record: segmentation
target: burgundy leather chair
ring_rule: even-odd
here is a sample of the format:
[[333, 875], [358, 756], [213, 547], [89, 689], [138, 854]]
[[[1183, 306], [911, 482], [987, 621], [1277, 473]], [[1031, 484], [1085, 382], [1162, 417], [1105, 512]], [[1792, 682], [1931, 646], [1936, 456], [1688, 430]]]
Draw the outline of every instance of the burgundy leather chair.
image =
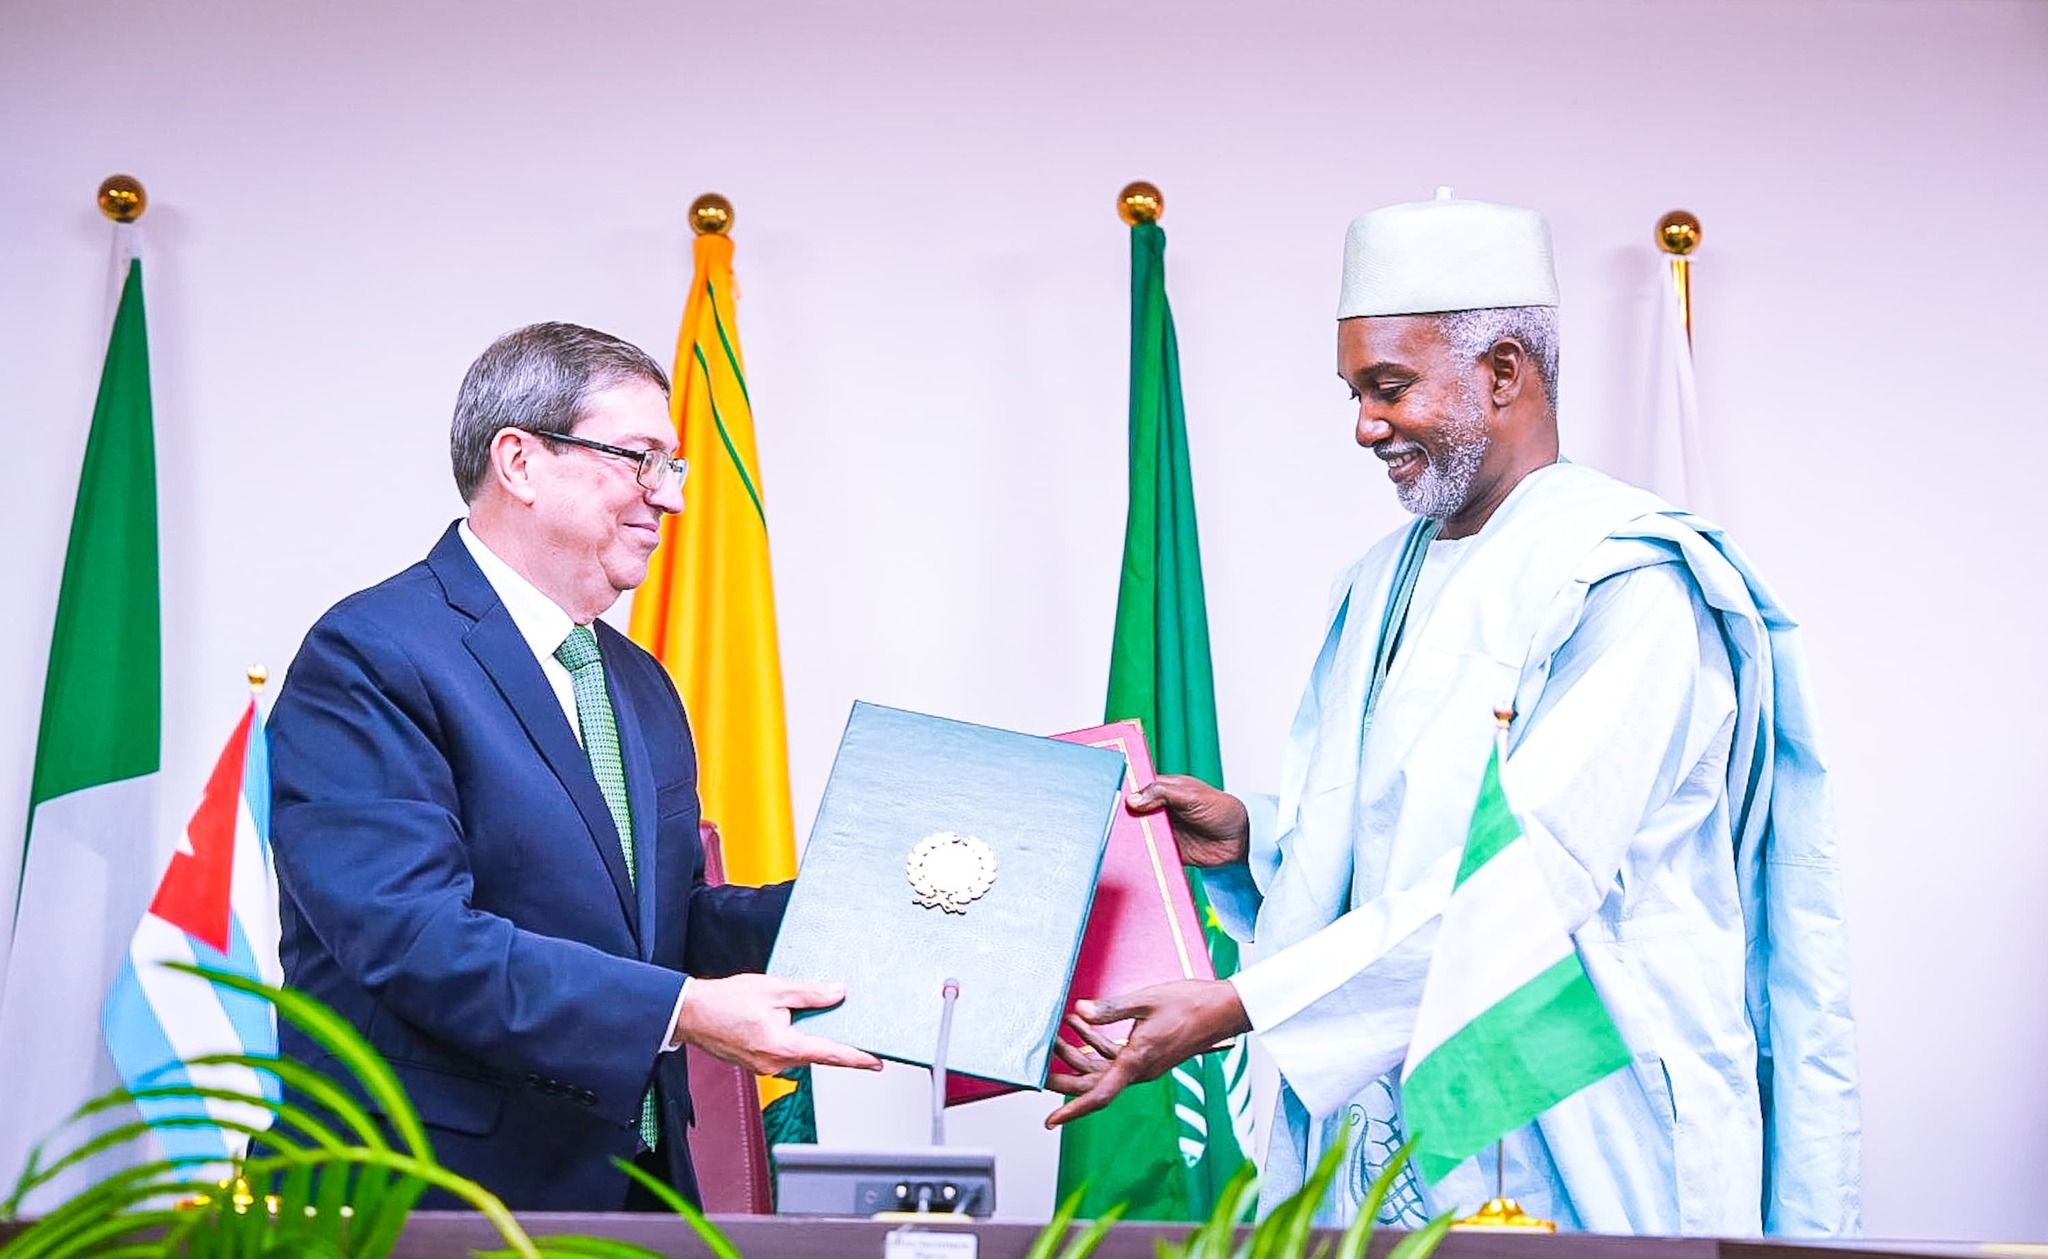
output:
[[[707, 1214], [771, 1214], [773, 1210], [769, 1163], [757, 1080], [750, 1071], [713, 1057], [693, 1045], [685, 1047], [695, 1118], [689, 1141], [704, 1208]], [[715, 821], [701, 822], [707, 881], [716, 885], [724, 882], [721, 840]]]

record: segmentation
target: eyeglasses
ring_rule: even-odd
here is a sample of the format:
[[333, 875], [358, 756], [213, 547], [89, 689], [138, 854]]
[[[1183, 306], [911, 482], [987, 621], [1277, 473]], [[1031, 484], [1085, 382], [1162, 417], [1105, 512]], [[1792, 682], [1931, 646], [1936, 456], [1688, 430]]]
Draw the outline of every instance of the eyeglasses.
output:
[[529, 432], [547, 442], [568, 444], [630, 461], [636, 464], [636, 480], [644, 488], [653, 492], [660, 492], [671, 484], [680, 489], [686, 479], [689, 467], [687, 459], [671, 456], [659, 449], [635, 450], [616, 446], [568, 434], [521, 430]]

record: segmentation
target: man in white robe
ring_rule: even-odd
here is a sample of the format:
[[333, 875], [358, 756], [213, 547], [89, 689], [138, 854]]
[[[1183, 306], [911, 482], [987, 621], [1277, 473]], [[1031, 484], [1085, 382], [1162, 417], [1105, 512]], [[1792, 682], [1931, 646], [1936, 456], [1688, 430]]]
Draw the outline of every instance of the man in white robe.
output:
[[[1261, 1196], [1266, 1209], [1293, 1189], [1349, 1121], [1352, 1146], [1324, 1220], [1347, 1221], [1402, 1134], [1398, 1079], [1435, 940], [1487, 759], [1497, 704], [1513, 703], [1503, 780], [1586, 970], [1632, 1053], [1632, 1066], [1578, 1092], [1435, 1184], [1404, 1176], [1382, 1217], [1409, 1226], [1444, 1210], [1470, 1211], [1492, 1196], [1496, 1174], [1528, 1210], [1569, 1228], [1630, 1233], [1852, 1235], [1860, 1229], [1860, 1121], [1842, 908], [1831, 815], [1795, 627], [1721, 531], [1645, 492], [1557, 458], [1555, 280], [1547, 225], [1533, 211], [1451, 198], [1382, 208], [1352, 224], [1338, 327], [1340, 373], [1360, 401], [1356, 440], [1380, 458], [1415, 523], [1383, 541], [1337, 580], [1328, 631], [1291, 733], [1279, 798], [1235, 798], [1187, 778], [1164, 778], [1132, 804], [1168, 811], [1227, 928], [1257, 945], [1259, 960], [1226, 981], [1168, 984], [1082, 1008], [1089, 1051], [1061, 1050], [1080, 1075], [1053, 1079], [1072, 1098], [1047, 1121], [1064, 1123], [1228, 1036], [1255, 1030], [1282, 1075]], [[1088, 1027], [1137, 1018], [1121, 1048]]]

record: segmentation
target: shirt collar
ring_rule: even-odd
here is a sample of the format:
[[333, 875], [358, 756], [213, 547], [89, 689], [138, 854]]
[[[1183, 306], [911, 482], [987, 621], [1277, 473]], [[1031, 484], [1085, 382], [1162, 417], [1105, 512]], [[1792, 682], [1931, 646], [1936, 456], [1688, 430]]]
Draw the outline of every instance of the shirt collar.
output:
[[545, 663], [554, 660], [556, 650], [568, 636], [575, 623], [570, 615], [490, 549], [473, 531], [465, 518], [457, 527], [460, 539], [507, 610], [517, 628], [537, 657]]

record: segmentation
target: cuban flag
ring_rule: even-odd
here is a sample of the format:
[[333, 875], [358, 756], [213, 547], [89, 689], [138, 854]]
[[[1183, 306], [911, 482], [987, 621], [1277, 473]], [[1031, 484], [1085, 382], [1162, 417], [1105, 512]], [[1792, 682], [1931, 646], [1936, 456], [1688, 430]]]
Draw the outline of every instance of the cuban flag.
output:
[[[223, 1052], [275, 1057], [278, 1045], [274, 1010], [266, 1001], [163, 966], [163, 962], [181, 962], [233, 973], [273, 985], [281, 983], [276, 885], [268, 837], [270, 792], [265, 731], [253, 698], [206, 784], [204, 795], [159, 884], [103, 1006], [102, 1029], [114, 1065], [130, 1091], [181, 1085], [227, 1089], [278, 1101], [281, 1087], [275, 1074], [235, 1065], [191, 1066], [192, 1060]], [[196, 1162], [224, 1161], [245, 1151], [247, 1134], [218, 1126], [223, 1121], [267, 1128], [272, 1112], [245, 1104], [195, 1097], [142, 1097], [136, 1103], [169, 1159]]]

